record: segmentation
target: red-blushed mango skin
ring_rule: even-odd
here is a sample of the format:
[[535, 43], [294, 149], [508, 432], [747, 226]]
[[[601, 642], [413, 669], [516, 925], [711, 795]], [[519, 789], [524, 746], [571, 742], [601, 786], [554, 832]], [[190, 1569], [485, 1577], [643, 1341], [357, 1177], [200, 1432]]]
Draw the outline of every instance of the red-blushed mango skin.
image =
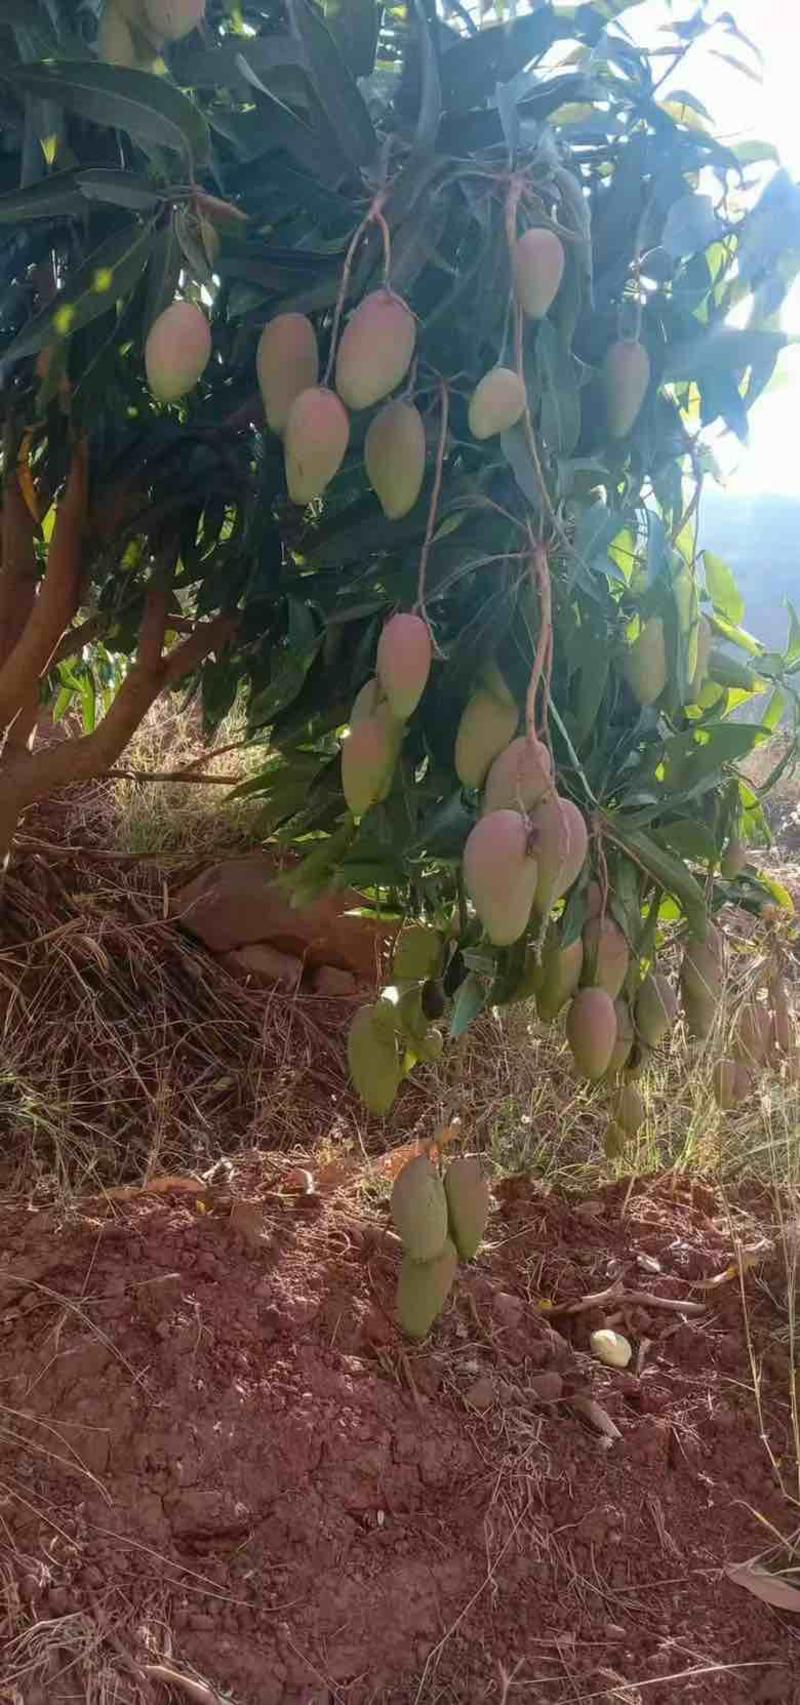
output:
[[387, 518], [391, 520], [400, 519], [410, 511], [418, 499], [424, 477], [426, 452], [425, 428], [421, 415], [415, 406], [399, 399], [386, 405], [371, 421], [365, 437], [364, 456], [367, 476]]
[[181, 39], [202, 23], [205, 15], [205, 0], [143, 0], [142, 14], [144, 23], [157, 37], [173, 42]]
[[489, 939], [496, 945], [509, 945], [523, 934], [530, 916], [537, 880], [537, 863], [528, 846], [527, 820], [515, 811], [499, 811], [481, 817], [471, 831], [465, 843], [463, 865], [465, 885]]
[[377, 651], [377, 678], [393, 715], [401, 720], [407, 719], [418, 706], [429, 677], [432, 659], [432, 643], [430, 631], [424, 619], [412, 613], [398, 613], [385, 624], [379, 639]]
[[597, 1081], [607, 1070], [612, 1057], [617, 1034], [617, 1019], [613, 1001], [604, 989], [597, 987], [580, 989], [572, 1001], [568, 1010], [566, 1025], [567, 1039], [579, 1070], [592, 1081]]
[[404, 300], [384, 287], [365, 297], [352, 315], [342, 335], [337, 353], [335, 380], [337, 392], [349, 409], [360, 409], [369, 407], [386, 397], [404, 378], [413, 357], [416, 341], [416, 320]]
[[342, 745], [342, 788], [349, 810], [356, 816], [361, 816], [382, 797], [387, 780], [396, 759], [397, 748], [389, 721], [377, 715], [365, 717], [354, 724]]
[[483, 375], [472, 395], [469, 403], [468, 420], [470, 431], [476, 439], [483, 440], [508, 430], [521, 418], [525, 405], [525, 387], [519, 376], [514, 370], [498, 365]]
[[324, 387], [309, 387], [296, 397], [289, 410], [284, 437], [284, 451], [287, 485], [290, 498], [294, 503], [305, 504], [321, 496], [341, 465], [349, 439], [349, 421], [346, 410], [334, 392]]
[[512, 274], [516, 298], [527, 318], [540, 319], [546, 315], [558, 292], [563, 275], [565, 260], [564, 248], [557, 234], [544, 227], [533, 227], [522, 234], [516, 241], [512, 255]]
[[605, 990], [613, 1001], [619, 996], [628, 970], [630, 955], [624, 935], [611, 917], [588, 919], [583, 932], [585, 959], [585, 969], [592, 984]]
[[191, 302], [177, 301], [168, 306], [154, 321], [146, 339], [144, 355], [146, 376], [151, 393], [159, 402], [174, 402], [186, 395], [199, 380], [211, 355], [211, 332], [207, 318], [200, 308]]
[[610, 436], [617, 441], [630, 433], [641, 410], [650, 382], [650, 361], [646, 348], [640, 342], [619, 340], [610, 346], [604, 359], [603, 374], [607, 425]]
[[502, 701], [486, 688], [480, 687], [472, 694], [465, 707], [459, 722], [455, 741], [454, 766], [458, 777], [464, 787], [477, 788], [481, 786], [493, 761], [508, 743], [517, 726], [518, 716], [516, 705]]
[[283, 436], [292, 402], [304, 391], [316, 386], [319, 373], [319, 356], [316, 335], [310, 320], [300, 313], [292, 312], [278, 315], [264, 326], [259, 339], [256, 357], [257, 377], [267, 424], [274, 433]]
[[539, 869], [535, 899], [537, 912], [545, 914], [570, 887], [582, 868], [588, 848], [588, 835], [582, 814], [572, 802], [551, 793], [537, 807], [531, 819], [531, 825]]
[[484, 811], [507, 808], [531, 811], [552, 787], [552, 766], [548, 749], [537, 739], [532, 741], [525, 734], [514, 737], [494, 759], [486, 777]]

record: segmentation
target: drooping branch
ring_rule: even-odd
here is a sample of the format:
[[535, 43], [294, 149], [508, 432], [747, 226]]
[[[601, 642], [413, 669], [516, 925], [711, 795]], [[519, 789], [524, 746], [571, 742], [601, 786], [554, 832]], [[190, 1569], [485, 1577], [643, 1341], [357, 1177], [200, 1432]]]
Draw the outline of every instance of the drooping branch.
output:
[[82, 441], [74, 450], [66, 487], [59, 504], [44, 577], [23, 629], [0, 669], [0, 729], [8, 729], [45, 672], [62, 637], [77, 610], [80, 593], [81, 560], [87, 508], [88, 466], [86, 447]]

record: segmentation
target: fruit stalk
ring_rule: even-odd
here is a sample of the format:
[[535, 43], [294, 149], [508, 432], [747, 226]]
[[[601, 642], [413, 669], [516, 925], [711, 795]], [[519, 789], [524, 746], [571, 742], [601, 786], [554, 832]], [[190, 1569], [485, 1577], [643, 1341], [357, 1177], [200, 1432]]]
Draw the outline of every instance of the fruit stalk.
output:
[[426, 529], [419, 560], [417, 594], [413, 612], [420, 615], [427, 623], [430, 630], [425, 601], [427, 569], [440, 498], [449, 418], [449, 392], [445, 381], [440, 378], [438, 382], [439, 388], [440, 412], [439, 437], [437, 447], [434, 478], [429, 505]]

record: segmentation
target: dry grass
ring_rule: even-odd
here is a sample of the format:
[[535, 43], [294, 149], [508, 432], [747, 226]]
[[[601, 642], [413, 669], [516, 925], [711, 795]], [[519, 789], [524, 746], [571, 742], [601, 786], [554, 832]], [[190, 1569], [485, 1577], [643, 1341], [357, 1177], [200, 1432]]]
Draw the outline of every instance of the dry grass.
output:
[[[113, 842], [118, 851], [139, 855], [181, 856], [199, 860], [241, 851], [259, 843], [258, 801], [229, 799], [230, 787], [256, 773], [264, 764], [267, 748], [263, 740], [247, 741], [243, 719], [235, 710], [223, 721], [210, 748], [203, 742], [197, 716], [163, 702], [153, 708], [136, 734], [119, 769], [127, 773], [104, 791], [113, 830]], [[194, 777], [212, 776], [218, 780], [150, 780], [145, 778], [183, 771]]]

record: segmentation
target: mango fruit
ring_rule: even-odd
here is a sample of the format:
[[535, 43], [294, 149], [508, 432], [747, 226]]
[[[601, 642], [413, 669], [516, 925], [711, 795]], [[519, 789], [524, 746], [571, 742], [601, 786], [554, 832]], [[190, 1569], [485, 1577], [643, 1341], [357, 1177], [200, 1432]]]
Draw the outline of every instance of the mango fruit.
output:
[[429, 1261], [441, 1253], [448, 1235], [448, 1211], [444, 1185], [437, 1171], [427, 1156], [419, 1155], [405, 1165], [395, 1181], [390, 1200], [390, 1210], [392, 1221], [407, 1254], [416, 1261]]
[[621, 1158], [625, 1151], [628, 1141], [627, 1134], [613, 1119], [607, 1126], [604, 1138], [604, 1152], [606, 1159], [611, 1160]]
[[342, 788], [348, 808], [356, 816], [361, 816], [374, 804], [380, 801], [388, 790], [399, 747], [398, 735], [389, 718], [376, 713], [351, 723], [348, 735], [343, 741], [341, 762]]
[[508, 808], [527, 812], [532, 810], [552, 788], [552, 767], [549, 752], [542, 742], [522, 734], [507, 743], [491, 763], [486, 778], [483, 806], [484, 811]]
[[346, 411], [335, 393], [325, 387], [313, 386], [301, 392], [291, 403], [285, 423], [284, 440], [285, 467], [288, 493], [293, 502], [304, 505], [321, 496], [327, 486], [338, 470], [346, 452], [349, 438], [349, 421]]
[[150, 70], [157, 56], [157, 49], [128, 18], [116, 0], [110, 0], [104, 8], [100, 22], [97, 47], [99, 58], [106, 63], [133, 69]]
[[747, 850], [740, 840], [734, 836], [728, 842], [723, 852], [720, 862], [720, 870], [723, 877], [727, 879], [732, 879], [739, 875], [747, 863]]
[[556, 233], [544, 227], [532, 227], [517, 239], [512, 252], [512, 272], [514, 291], [518, 302], [527, 318], [540, 319], [546, 315], [559, 289], [564, 272], [565, 256], [563, 245]]
[[633, 1084], [626, 1084], [619, 1091], [613, 1104], [612, 1115], [614, 1122], [628, 1135], [636, 1135], [645, 1121], [645, 1106], [641, 1095]]
[[477, 440], [484, 440], [510, 429], [521, 418], [525, 405], [525, 387], [517, 372], [506, 367], [498, 366], [484, 374], [470, 398], [468, 420], [470, 432]]
[[408, 1254], [404, 1255], [400, 1269], [397, 1292], [397, 1311], [399, 1323], [408, 1336], [417, 1339], [425, 1338], [445, 1304], [457, 1273], [458, 1257], [454, 1244], [448, 1238], [440, 1254], [427, 1262], [414, 1261]]
[[626, 437], [630, 432], [642, 408], [650, 381], [650, 361], [646, 348], [637, 341], [619, 340], [610, 346], [604, 359], [603, 376], [607, 427], [611, 437], [616, 440]]
[[776, 1053], [788, 1055], [793, 1051], [795, 1040], [791, 1009], [786, 982], [782, 975], [776, 975], [770, 980], [769, 991], [769, 1001], [771, 1012], [771, 1040]]
[[350, 1075], [355, 1088], [367, 1107], [376, 1114], [385, 1115], [390, 1109], [399, 1088], [401, 1073], [396, 1039], [389, 1014], [380, 1010], [388, 1004], [381, 1001], [361, 1007], [355, 1014], [348, 1033], [347, 1052]]
[[397, 938], [392, 959], [392, 978], [397, 982], [426, 980], [437, 975], [441, 966], [442, 952], [442, 937], [438, 931], [418, 923], [411, 923], [403, 926]]
[[180, 40], [203, 22], [205, 14], [205, 0], [143, 0], [143, 20], [155, 36], [171, 42]]
[[260, 335], [256, 356], [257, 377], [268, 428], [279, 436], [283, 436], [292, 404], [301, 393], [317, 386], [319, 370], [319, 356], [316, 334], [310, 320], [302, 313], [288, 312], [276, 316], [265, 325]]
[[505, 703], [487, 689], [480, 686], [468, 700], [460, 719], [456, 736], [454, 760], [456, 773], [463, 786], [475, 789], [481, 786], [493, 761], [508, 743], [514, 734], [518, 719], [517, 705]]
[[604, 988], [597, 987], [579, 989], [571, 1002], [567, 1014], [566, 1027], [567, 1039], [579, 1072], [593, 1081], [600, 1079], [608, 1069], [617, 1035], [617, 1019], [613, 1000]]
[[408, 305], [390, 290], [384, 287], [366, 296], [352, 314], [341, 337], [337, 353], [335, 375], [336, 390], [347, 407], [355, 410], [369, 407], [386, 397], [404, 379], [413, 358], [416, 341], [416, 321]]
[[635, 1038], [633, 1019], [628, 1002], [618, 997], [614, 1002], [617, 1025], [617, 1034], [607, 1070], [610, 1077], [622, 1071], [628, 1062], [634, 1046]]
[[697, 659], [692, 679], [687, 692], [687, 703], [692, 704], [697, 703], [708, 676], [708, 669], [713, 637], [710, 624], [705, 616], [701, 616], [699, 620], [697, 643]]
[[368, 479], [379, 500], [385, 516], [391, 520], [401, 519], [413, 508], [419, 496], [425, 472], [426, 444], [424, 423], [418, 409], [408, 402], [399, 399], [386, 404], [372, 420], [367, 430], [364, 447], [365, 466]]
[[423, 694], [430, 672], [432, 657], [432, 642], [430, 630], [426, 621], [416, 614], [401, 612], [390, 618], [384, 625], [378, 642], [376, 670], [379, 684], [393, 714], [399, 720], [405, 720], [413, 714]]
[[607, 916], [603, 919], [598, 918], [588, 919], [583, 931], [584, 953], [584, 977], [586, 981], [605, 990], [613, 1001], [619, 996], [629, 968], [630, 955], [625, 937], [613, 918]]
[[534, 904], [538, 914], [545, 916], [574, 883], [583, 866], [588, 849], [588, 835], [583, 815], [573, 802], [552, 793], [536, 807], [531, 819], [531, 829], [538, 865], [537, 885]]
[[146, 377], [152, 395], [160, 402], [174, 402], [188, 393], [199, 380], [211, 356], [211, 331], [206, 316], [199, 307], [187, 301], [175, 301], [154, 320], [147, 335], [144, 354]]
[[722, 991], [724, 968], [724, 943], [715, 925], [709, 924], [705, 940], [688, 939], [681, 963], [680, 978], [683, 999], [700, 1003], [711, 1001], [716, 1006]]
[[465, 886], [489, 939], [496, 945], [508, 945], [523, 935], [530, 916], [537, 879], [537, 861], [530, 851], [527, 821], [517, 812], [502, 809], [481, 817], [470, 832], [464, 848], [463, 867]]
[[452, 1161], [446, 1171], [444, 1180], [450, 1235], [462, 1260], [470, 1260], [475, 1256], [485, 1232], [490, 1210], [490, 1197], [488, 1184], [477, 1159], [473, 1157], [459, 1156]]
[[624, 659], [624, 672], [629, 685], [639, 704], [644, 707], [654, 704], [660, 697], [667, 685], [668, 673], [663, 620], [654, 615], [645, 621], [637, 638], [627, 650]]
[[536, 982], [536, 1003], [538, 1016], [544, 1022], [552, 1022], [578, 987], [583, 961], [583, 943], [579, 936], [566, 947], [562, 947], [557, 929], [552, 924], [546, 935]]
[[713, 1088], [715, 1099], [721, 1110], [730, 1111], [742, 1102], [752, 1092], [752, 1080], [750, 1072], [743, 1063], [729, 1058], [723, 1058], [716, 1062], [712, 1077]]
[[747, 1066], [753, 1067], [762, 1065], [766, 1057], [770, 1040], [770, 1016], [767, 1008], [750, 998], [740, 1008], [735, 1028], [734, 1053], [738, 1061]]
[[637, 994], [635, 1006], [635, 1027], [647, 1046], [655, 1047], [665, 1039], [678, 1018], [678, 1001], [668, 978], [659, 972], [651, 972], [643, 981]]

